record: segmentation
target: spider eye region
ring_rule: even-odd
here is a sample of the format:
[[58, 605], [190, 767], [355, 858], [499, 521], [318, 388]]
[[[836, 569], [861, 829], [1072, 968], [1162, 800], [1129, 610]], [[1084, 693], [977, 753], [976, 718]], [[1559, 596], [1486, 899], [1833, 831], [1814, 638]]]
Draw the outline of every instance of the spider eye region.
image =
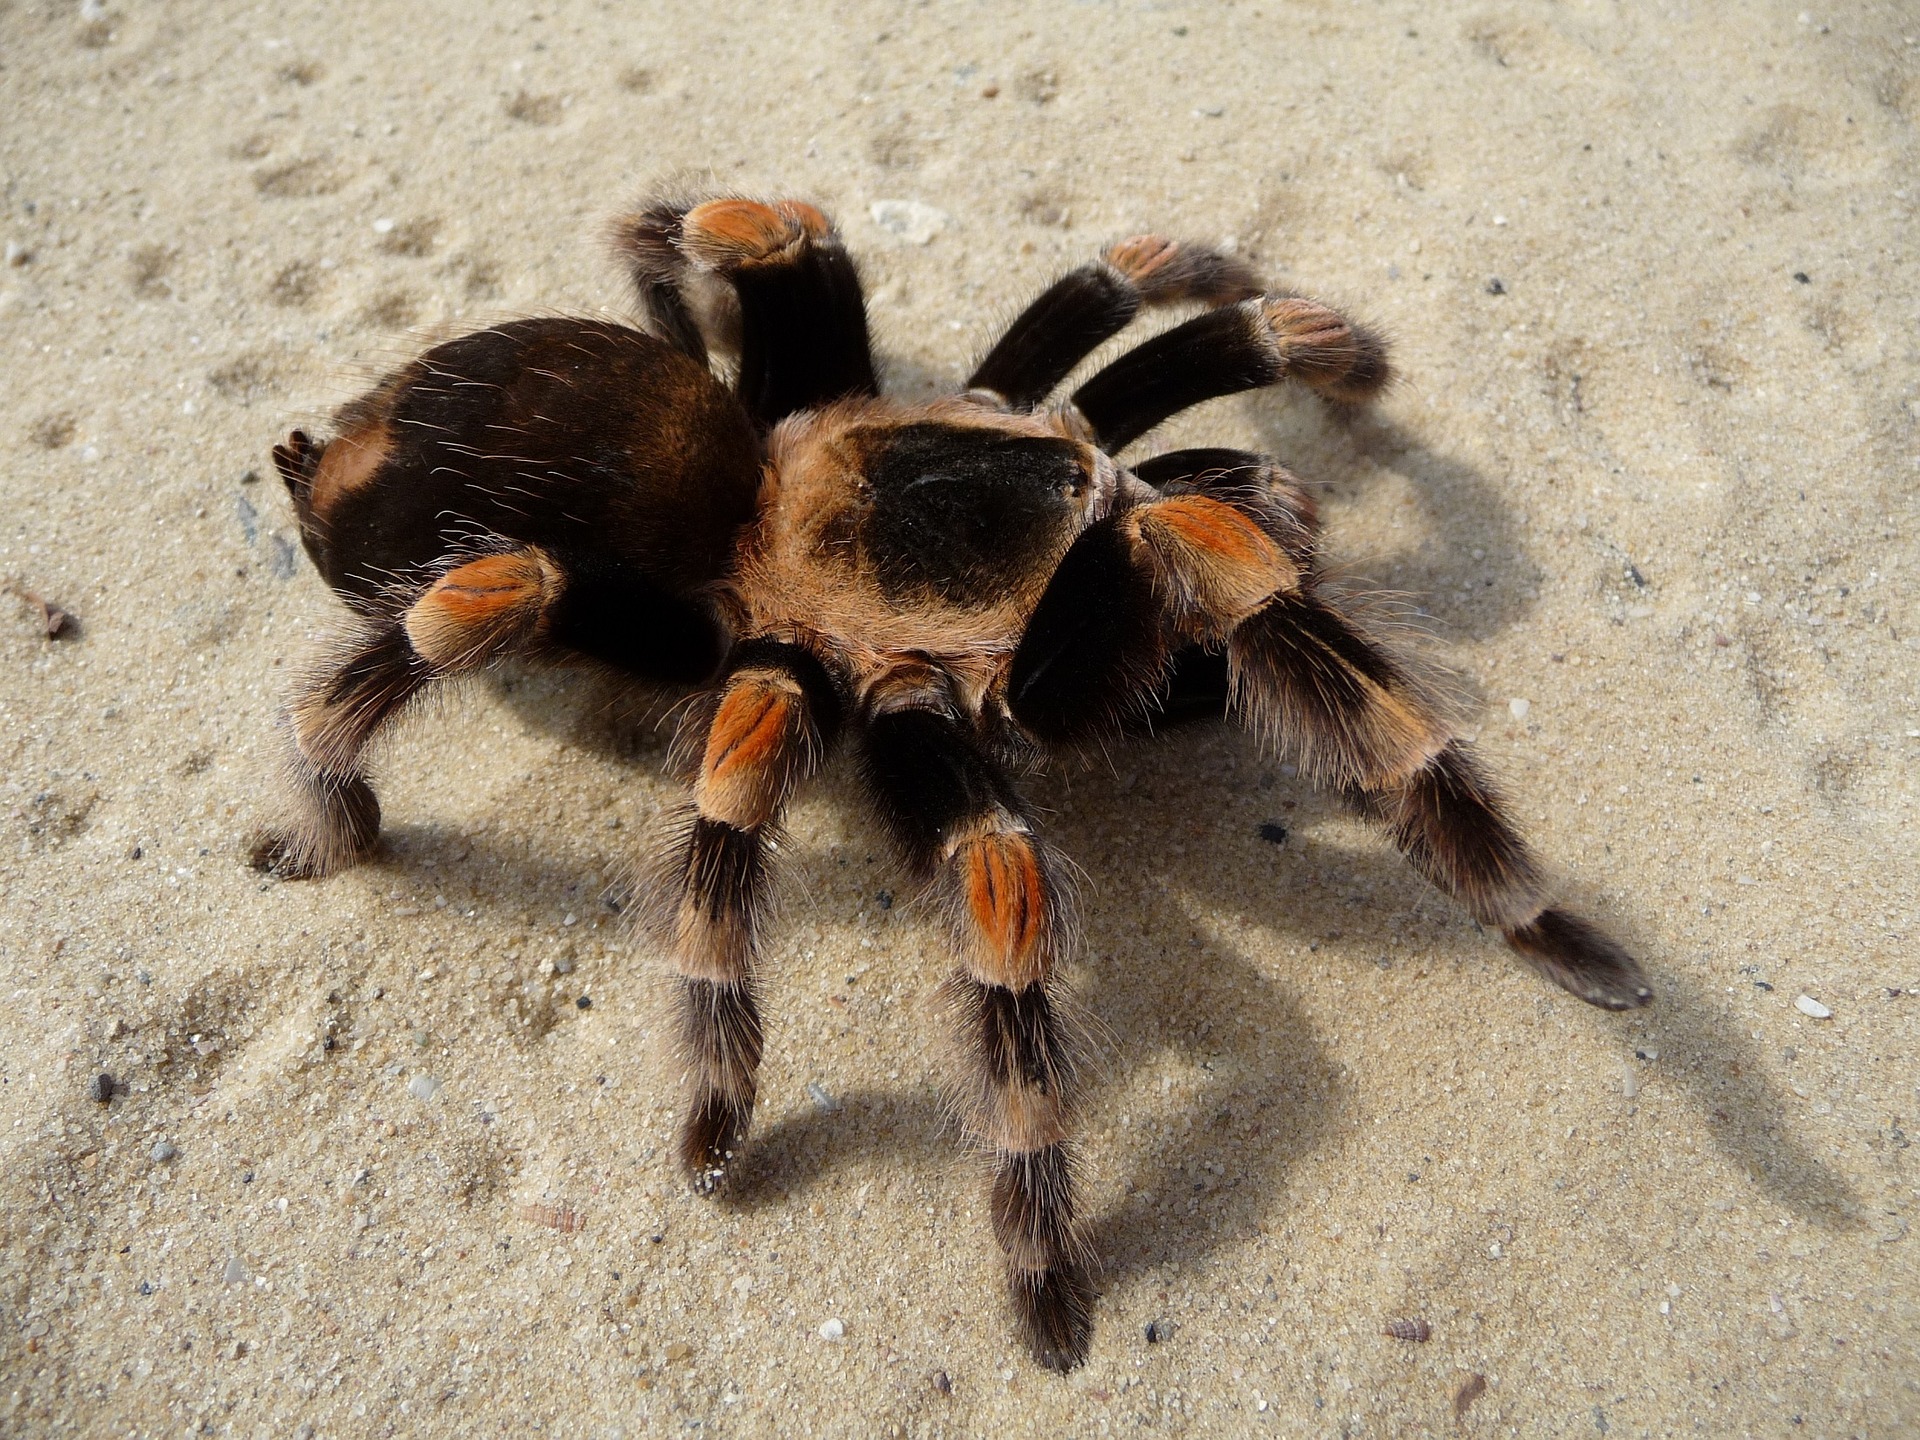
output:
[[884, 591], [894, 598], [928, 598], [965, 606], [991, 604], [1053, 563], [1079, 527], [1088, 477], [1077, 446], [1065, 439], [1006, 434], [978, 428], [922, 423], [870, 434], [864, 468], [871, 504], [862, 526], [863, 547]]

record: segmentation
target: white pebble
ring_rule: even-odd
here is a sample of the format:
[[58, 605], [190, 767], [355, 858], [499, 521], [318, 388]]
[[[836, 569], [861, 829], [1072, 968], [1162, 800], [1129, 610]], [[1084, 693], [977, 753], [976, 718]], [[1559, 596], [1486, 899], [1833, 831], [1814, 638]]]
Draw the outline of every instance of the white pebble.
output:
[[176, 1158], [179, 1152], [171, 1142], [165, 1139], [160, 1139], [153, 1147], [150, 1153], [152, 1159], [155, 1163], [164, 1164]]
[[841, 1103], [829, 1092], [816, 1082], [809, 1081], [806, 1086], [807, 1093], [818, 1112], [822, 1114], [833, 1114], [841, 1110]]
[[408, 1081], [408, 1089], [415, 1098], [424, 1101], [431, 1100], [442, 1086], [442, 1082], [424, 1073], [417, 1073]]
[[224, 1283], [231, 1285], [244, 1283], [248, 1278], [246, 1269], [240, 1257], [234, 1256], [228, 1260], [223, 1273]]
[[390, 218], [379, 218], [373, 222], [372, 227], [375, 233], [384, 235], [392, 232], [396, 227], [396, 221]]
[[1638, 1083], [1637, 1076], [1630, 1067], [1623, 1070], [1622, 1079], [1622, 1096], [1630, 1102], [1638, 1096]]
[[1796, 1009], [1811, 1018], [1820, 1019], [1830, 1018], [1833, 1013], [1830, 1008], [1806, 994], [1802, 993], [1796, 999], [1794, 1003]]
[[820, 1325], [818, 1333], [823, 1340], [834, 1343], [840, 1342], [845, 1337], [845, 1325], [837, 1316], [828, 1319]]
[[4, 249], [5, 265], [12, 267], [24, 266], [31, 257], [31, 253], [25, 245], [17, 241], [6, 241]]
[[1511, 715], [1516, 721], [1525, 721], [1530, 711], [1530, 701], [1524, 698], [1514, 698], [1509, 701], [1508, 708]]
[[922, 202], [910, 200], [880, 200], [870, 205], [870, 213], [875, 225], [911, 243], [924, 245], [930, 242], [934, 236], [949, 225], [951, 218], [946, 212]]

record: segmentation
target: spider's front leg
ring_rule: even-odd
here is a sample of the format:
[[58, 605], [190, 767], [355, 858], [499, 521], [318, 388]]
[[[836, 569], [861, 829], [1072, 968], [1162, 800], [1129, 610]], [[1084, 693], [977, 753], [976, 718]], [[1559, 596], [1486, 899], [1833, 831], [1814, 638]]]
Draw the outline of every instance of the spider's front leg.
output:
[[1227, 652], [1230, 706], [1263, 740], [1298, 755], [1304, 771], [1386, 826], [1409, 861], [1544, 975], [1588, 1002], [1611, 1010], [1643, 1006], [1652, 996], [1636, 960], [1587, 922], [1550, 904], [1546, 879], [1481, 769], [1407, 672], [1316, 591], [1310, 551], [1298, 547], [1297, 517], [1278, 499], [1252, 489], [1237, 496], [1186, 491], [1135, 506], [1094, 525], [1075, 542], [1033, 615], [1010, 670], [1009, 705], [1016, 720], [1044, 740], [1069, 744], [1094, 737], [1131, 707], [1151, 702], [1165, 678], [1171, 647], [1183, 643]]
[[758, 926], [767, 905], [769, 841], [794, 786], [818, 769], [838, 728], [840, 708], [834, 683], [818, 660], [800, 647], [762, 639], [737, 648], [721, 688], [689, 716], [681, 735], [698, 757], [691, 821], [669, 857], [656, 896], [653, 926], [677, 974], [676, 1004], [680, 1045], [692, 1091], [680, 1138], [680, 1157], [696, 1189], [707, 1194], [717, 1187], [750, 1126], [764, 1035], [754, 992]]
[[946, 914], [961, 966], [941, 987], [963, 1068], [954, 1099], [972, 1136], [992, 1161], [991, 1213], [1022, 1327], [1038, 1363], [1061, 1372], [1082, 1364], [1090, 1341], [1092, 1293], [1077, 1227], [1071, 1140], [1075, 1062], [1056, 966], [1068, 946], [1069, 927], [1056, 864], [1008, 779], [979, 745], [932, 676], [881, 689], [871, 701], [864, 736], [864, 773], [879, 812], [910, 866], [931, 881]]

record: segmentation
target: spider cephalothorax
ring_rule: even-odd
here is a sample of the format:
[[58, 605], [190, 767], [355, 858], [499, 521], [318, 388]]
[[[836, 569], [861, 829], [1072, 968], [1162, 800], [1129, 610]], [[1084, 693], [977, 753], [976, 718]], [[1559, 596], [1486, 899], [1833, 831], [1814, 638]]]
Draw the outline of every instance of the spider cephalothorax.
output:
[[[1383, 346], [1365, 330], [1311, 299], [1265, 293], [1246, 266], [1203, 247], [1139, 236], [1057, 281], [1016, 320], [958, 396], [913, 406], [878, 395], [857, 274], [828, 221], [810, 205], [728, 198], [644, 207], [615, 232], [647, 313], [648, 330], [572, 318], [516, 321], [437, 346], [340, 413], [324, 445], [296, 431], [276, 452], [311, 557], [357, 618], [288, 706], [294, 811], [257, 846], [256, 864], [289, 876], [318, 876], [362, 856], [376, 841], [380, 809], [364, 772], [367, 745], [428, 684], [508, 655], [593, 662], [639, 681], [699, 687], [680, 734], [693, 782], [689, 814], [656, 870], [650, 930], [672, 965], [689, 1090], [680, 1154], [698, 1189], [713, 1190], [745, 1139], [755, 1098], [763, 1035], [754, 989], [772, 834], [790, 794], [850, 731], [877, 815], [947, 916], [957, 964], [940, 991], [964, 1060], [953, 1095], [993, 1168], [991, 1213], [1024, 1330], [1042, 1364], [1069, 1369], [1086, 1357], [1093, 1305], [1072, 1180], [1075, 1052], [1058, 987], [1070, 938], [1057, 861], [1010, 777], [1014, 759], [1098, 741], [1175, 703], [1183, 714], [1232, 714], [1384, 827], [1413, 864], [1538, 969], [1583, 999], [1613, 1009], [1645, 1004], [1651, 993], [1631, 957], [1561, 908], [1483, 774], [1419, 684], [1320, 590], [1315, 510], [1301, 486], [1271, 458], [1223, 449], [1178, 450], [1126, 468], [1112, 456], [1171, 414], [1207, 398], [1296, 378], [1338, 405], [1366, 402], [1388, 379]], [[1116, 360], [1050, 409], [1059, 382], [1145, 306], [1185, 302], [1200, 312]], [[714, 352], [732, 363], [730, 387], [709, 366]]]

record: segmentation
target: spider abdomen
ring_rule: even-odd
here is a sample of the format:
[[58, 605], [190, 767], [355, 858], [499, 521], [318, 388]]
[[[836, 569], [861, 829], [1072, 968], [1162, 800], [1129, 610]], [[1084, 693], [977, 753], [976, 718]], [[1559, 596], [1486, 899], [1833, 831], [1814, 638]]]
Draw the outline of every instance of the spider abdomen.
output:
[[724, 575], [735, 536], [751, 516], [759, 479], [759, 441], [743, 408], [704, 367], [644, 332], [606, 322], [550, 318], [515, 321], [439, 345], [336, 414], [337, 439], [302, 450], [299, 436], [281, 460], [309, 551], [329, 585], [347, 595], [366, 599], [416, 581], [423, 587], [447, 558], [511, 544], [540, 546], [596, 569], [619, 569], [677, 596], [687, 595]]

